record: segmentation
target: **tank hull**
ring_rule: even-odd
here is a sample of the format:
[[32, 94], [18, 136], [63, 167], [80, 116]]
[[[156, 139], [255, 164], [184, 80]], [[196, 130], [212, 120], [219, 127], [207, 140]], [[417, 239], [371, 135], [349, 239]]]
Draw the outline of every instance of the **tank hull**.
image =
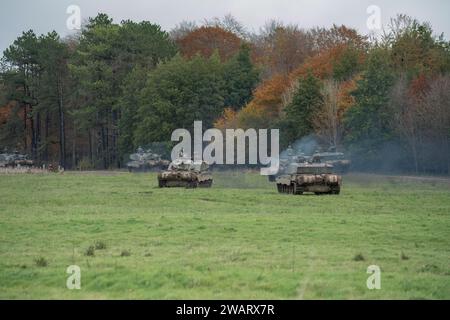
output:
[[339, 194], [342, 182], [341, 176], [334, 174], [308, 175], [304, 174], [292, 174], [290, 175], [283, 175], [276, 178], [277, 189], [279, 193], [296, 194], [300, 195], [306, 192], [311, 192], [317, 194]]
[[158, 185], [160, 188], [167, 187], [183, 187], [190, 188], [203, 187], [208, 188], [212, 186], [213, 180], [211, 175], [207, 173], [188, 172], [178, 171], [165, 171], [158, 174]]

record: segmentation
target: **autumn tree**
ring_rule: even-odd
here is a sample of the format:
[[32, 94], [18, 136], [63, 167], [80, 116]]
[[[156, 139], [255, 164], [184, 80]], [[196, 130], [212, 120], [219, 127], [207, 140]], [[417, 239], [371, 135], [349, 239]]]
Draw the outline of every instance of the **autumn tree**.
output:
[[242, 41], [238, 36], [231, 32], [223, 29], [217, 26], [203, 26], [196, 29], [176, 41], [183, 56], [190, 58], [194, 57], [197, 53], [205, 57], [209, 57], [217, 50], [222, 61], [228, 60], [238, 52], [241, 45]]
[[240, 127], [245, 128], [267, 128], [273, 126], [280, 116], [283, 106], [283, 93], [286, 89], [289, 83], [288, 78], [283, 75], [277, 75], [265, 81], [255, 89], [252, 100], [238, 113], [237, 117]]
[[256, 61], [265, 67], [265, 77], [270, 77], [279, 73], [286, 75], [302, 64], [304, 60], [312, 54], [312, 44], [310, 36], [296, 25], [285, 25], [279, 22], [272, 20], [267, 23], [262, 29], [259, 34], [252, 37], [252, 42], [254, 45], [255, 57]]
[[309, 33], [312, 43], [312, 49], [317, 53], [324, 51], [329, 50], [334, 47], [343, 45], [348, 46], [364, 51], [368, 48], [369, 45], [367, 37], [359, 34], [355, 29], [346, 27], [345, 25], [338, 26], [334, 24], [330, 29], [325, 28], [317, 27], [310, 30]]
[[214, 125], [214, 127], [222, 130], [229, 129], [235, 129], [239, 128], [239, 126], [237, 116], [237, 112], [233, 109], [228, 107], [224, 109], [222, 114], [219, 118], [215, 120]]

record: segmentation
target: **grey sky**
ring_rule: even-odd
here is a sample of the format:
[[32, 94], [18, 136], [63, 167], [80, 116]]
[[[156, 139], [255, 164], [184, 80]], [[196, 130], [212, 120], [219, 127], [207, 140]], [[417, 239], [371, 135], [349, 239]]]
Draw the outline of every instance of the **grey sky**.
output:
[[204, 18], [221, 17], [230, 13], [240, 21], [250, 30], [256, 30], [270, 19], [276, 19], [288, 23], [294, 23], [305, 28], [316, 26], [329, 26], [333, 24], [344, 24], [356, 28], [361, 32], [365, 34], [369, 32], [366, 26], [366, 21], [369, 15], [365, 12], [369, 5], [378, 5], [381, 10], [381, 19], [383, 24], [398, 13], [405, 13], [421, 20], [430, 22], [437, 33], [444, 32], [448, 40], [450, 32], [450, 0], [429, 0], [425, 1], [409, 0], [298, 0], [128, 0], [124, 1], [116, 0], [37, 0], [33, 1], [17, 0], [2, 0], [0, 7], [0, 53], [24, 30], [32, 29], [39, 34], [55, 30], [64, 37], [71, 32], [66, 28], [66, 21], [69, 16], [66, 12], [67, 7], [72, 4], [78, 5], [81, 10], [82, 19], [95, 15], [99, 12], [105, 12], [118, 22], [123, 19], [129, 19], [137, 21], [146, 20], [160, 24], [165, 30], [169, 30], [183, 20], [194, 20], [201, 22]]

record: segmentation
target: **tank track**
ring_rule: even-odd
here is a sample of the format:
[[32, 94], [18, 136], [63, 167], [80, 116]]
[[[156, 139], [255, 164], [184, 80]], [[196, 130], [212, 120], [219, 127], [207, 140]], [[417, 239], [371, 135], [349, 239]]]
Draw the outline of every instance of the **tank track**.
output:
[[279, 193], [292, 194], [300, 195], [303, 194], [304, 191], [302, 187], [297, 186], [297, 184], [293, 183], [291, 185], [281, 184], [277, 184], [277, 189]]
[[[279, 183], [278, 185], [277, 183], [277, 189], [279, 193], [298, 195], [302, 195], [305, 191], [303, 187], [299, 186], [295, 183], [293, 183], [290, 185], [283, 184]], [[315, 192], [316, 195], [331, 194], [337, 195], [340, 194], [340, 187], [338, 186], [332, 186], [330, 191], [326, 192]]]
[[[203, 181], [199, 182], [195, 180], [196, 181], [193, 181], [185, 182], [185, 188], [198, 188], [196, 187], [205, 188], [209, 188], [212, 186], [213, 180], [211, 179], [210, 179]], [[158, 187], [160, 188], [169, 187], [166, 180], [158, 180]], [[175, 187], [183, 187], [181, 186], [172, 186]]]

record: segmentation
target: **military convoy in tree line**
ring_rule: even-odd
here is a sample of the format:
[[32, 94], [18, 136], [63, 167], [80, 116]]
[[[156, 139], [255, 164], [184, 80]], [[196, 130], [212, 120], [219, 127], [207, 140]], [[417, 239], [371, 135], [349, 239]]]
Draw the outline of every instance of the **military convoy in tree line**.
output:
[[[342, 177], [334, 172], [346, 172], [351, 162], [345, 158], [343, 154], [332, 150], [321, 153], [317, 152], [310, 156], [306, 156], [302, 153], [294, 154], [293, 148], [289, 147], [284, 155], [280, 156], [279, 171], [277, 175], [269, 176], [269, 180], [276, 182], [278, 192], [290, 194], [302, 194], [306, 192], [312, 192], [316, 194], [339, 194], [342, 183]], [[167, 170], [159, 171], [158, 176], [158, 187], [182, 187], [191, 188], [204, 187], [208, 188], [212, 186], [213, 180], [208, 164], [204, 161], [195, 161], [181, 152], [178, 158], [171, 162], [163, 159], [159, 154], [153, 153], [149, 150], [144, 151], [140, 146], [136, 153], [131, 155], [127, 167], [130, 172], [139, 171], [147, 171], [153, 169], [159, 169], [168, 166]], [[9, 153], [5, 150], [0, 156], [0, 167], [10, 167], [33, 166], [34, 162], [25, 155], [17, 152]]]

